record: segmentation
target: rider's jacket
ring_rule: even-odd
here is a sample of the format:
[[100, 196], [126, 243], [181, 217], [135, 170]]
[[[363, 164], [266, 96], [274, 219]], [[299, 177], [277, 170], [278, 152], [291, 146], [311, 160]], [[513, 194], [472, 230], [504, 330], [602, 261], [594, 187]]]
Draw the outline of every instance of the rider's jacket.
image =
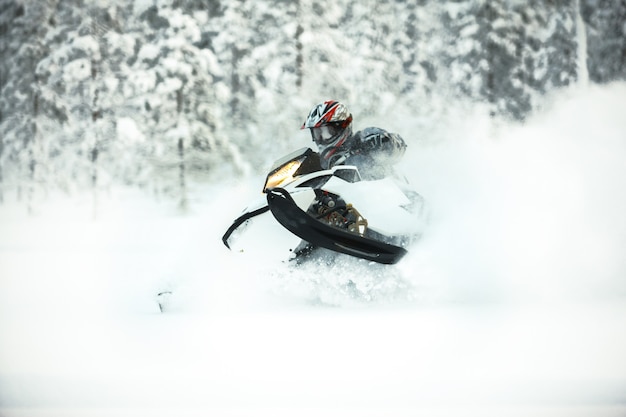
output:
[[387, 132], [383, 129], [375, 127], [369, 127], [355, 133], [340, 146], [340, 153], [335, 148], [336, 157], [332, 157], [327, 159], [328, 168], [339, 164], [352, 165], [356, 166], [364, 179], [380, 179], [392, 174], [392, 165], [398, 161], [404, 154], [406, 149], [406, 143], [399, 134]]

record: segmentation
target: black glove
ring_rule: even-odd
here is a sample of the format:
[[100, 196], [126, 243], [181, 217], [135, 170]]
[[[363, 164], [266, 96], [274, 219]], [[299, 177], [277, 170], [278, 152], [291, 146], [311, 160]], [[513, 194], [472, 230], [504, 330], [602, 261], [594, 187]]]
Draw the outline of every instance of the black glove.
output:
[[377, 132], [373, 133], [359, 137], [356, 146], [356, 148], [362, 151], [368, 152], [369, 151], [383, 149], [386, 143], [390, 142], [391, 138], [389, 133], [385, 132]]

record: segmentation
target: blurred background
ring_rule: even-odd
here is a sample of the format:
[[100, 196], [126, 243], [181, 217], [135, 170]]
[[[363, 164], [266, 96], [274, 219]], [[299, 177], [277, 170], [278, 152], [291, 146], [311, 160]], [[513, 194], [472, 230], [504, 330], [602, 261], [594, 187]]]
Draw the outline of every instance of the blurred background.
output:
[[364, 1], [311, 2], [299, 0], [211, 0], [207, 1], [181, 0], [54, 0], [38, 1], [0, 0], [0, 201], [19, 201], [31, 212], [54, 191], [72, 195], [80, 191], [103, 192], [116, 185], [129, 185], [176, 202], [182, 210], [187, 208], [193, 184], [221, 181], [264, 171], [275, 159], [290, 150], [310, 144], [298, 129], [312, 105], [331, 97], [345, 102], [355, 117], [356, 130], [372, 124], [401, 133], [410, 146], [420, 146], [450, 134], [445, 128], [471, 117], [485, 116], [490, 125], [505, 122], [522, 123], [547, 105], [555, 91], [626, 79], [626, 5], [620, 0], [548, 0]]

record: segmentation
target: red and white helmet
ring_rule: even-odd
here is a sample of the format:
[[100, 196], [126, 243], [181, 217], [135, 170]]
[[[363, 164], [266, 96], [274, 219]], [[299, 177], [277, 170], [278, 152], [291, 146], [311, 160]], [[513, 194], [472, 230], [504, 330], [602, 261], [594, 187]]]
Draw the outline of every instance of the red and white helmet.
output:
[[311, 130], [312, 139], [319, 147], [322, 153], [329, 148], [336, 148], [328, 156], [337, 153], [342, 144], [352, 135], [351, 123], [352, 121], [352, 116], [345, 105], [335, 100], [327, 100], [315, 106], [310, 112], [301, 129], [307, 128]]
[[335, 100], [327, 100], [315, 106], [310, 112], [301, 129], [310, 128], [316, 128], [333, 123], [349, 124], [352, 120], [352, 116], [345, 105]]

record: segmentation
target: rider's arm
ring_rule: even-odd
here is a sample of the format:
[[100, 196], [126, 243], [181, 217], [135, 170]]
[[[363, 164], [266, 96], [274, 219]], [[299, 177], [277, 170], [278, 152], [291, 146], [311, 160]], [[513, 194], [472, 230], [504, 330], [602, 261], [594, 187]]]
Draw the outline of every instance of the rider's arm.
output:
[[374, 157], [383, 156], [391, 163], [397, 161], [404, 153], [407, 145], [400, 135], [388, 132], [382, 129], [374, 127], [370, 127], [358, 132], [354, 135], [353, 154], [358, 155], [366, 155]]

